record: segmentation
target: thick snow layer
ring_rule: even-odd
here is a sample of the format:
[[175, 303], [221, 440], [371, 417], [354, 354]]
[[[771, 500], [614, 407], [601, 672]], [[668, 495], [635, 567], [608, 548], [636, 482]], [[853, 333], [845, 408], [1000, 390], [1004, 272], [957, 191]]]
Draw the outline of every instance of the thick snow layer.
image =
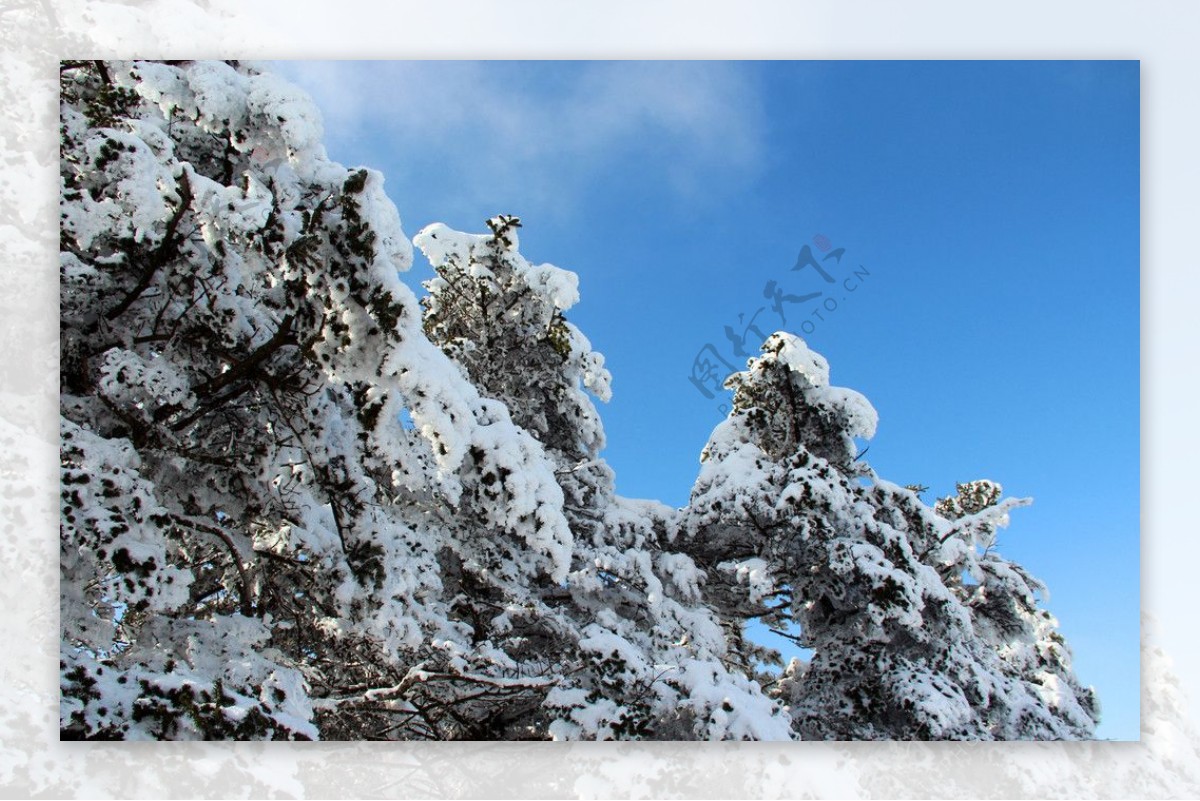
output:
[[762, 347], [765, 352], [774, 353], [777, 359], [795, 372], [804, 376], [813, 387], [827, 386], [829, 381], [829, 366], [827, 360], [820, 354], [810, 349], [802, 338], [793, 334], [781, 332], [771, 336]]

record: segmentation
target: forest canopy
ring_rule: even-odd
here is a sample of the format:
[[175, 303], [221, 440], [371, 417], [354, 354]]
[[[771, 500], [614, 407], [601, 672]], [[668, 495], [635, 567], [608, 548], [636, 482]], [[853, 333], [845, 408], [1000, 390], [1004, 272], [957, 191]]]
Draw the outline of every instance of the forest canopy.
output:
[[[268, 72], [239, 62], [62, 62], [61, 67], [61, 574], [60, 729], [63, 739], [962, 739], [1088, 739], [1100, 716], [1095, 694], [1078, 680], [1039, 581], [996, 550], [996, 532], [1026, 500], [1005, 498], [999, 483], [975, 479], [929, 506], [916, 490], [883, 480], [859, 453], [879, 423], [875, 408], [858, 392], [831, 384], [829, 363], [795, 334], [776, 332], [729, 382], [733, 407], [705, 444], [689, 502], [683, 509], [617, 495], [597, 405], [612, 394], [604, 358], [567, 316], [580, 296], [576, 274], [521, 255], [518, 218], [497, 214], [479, 234], [431, 224], [409, 239], [378, 171], [340, 166], [325, 156], [319, 112], [303, 92]], [[811, 656], [787, 661], [749, 634], [752, 626], [778, 631]], [[418, 293], [402, 280], [417, 247], [437, 273]]]

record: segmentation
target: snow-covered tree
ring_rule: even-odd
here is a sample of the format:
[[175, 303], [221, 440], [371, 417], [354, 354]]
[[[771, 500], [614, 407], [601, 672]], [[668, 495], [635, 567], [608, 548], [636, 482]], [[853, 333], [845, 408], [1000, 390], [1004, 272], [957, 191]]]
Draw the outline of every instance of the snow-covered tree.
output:
[[[574, 299], [574, 275], [524, 263], [500, 220], [491, 238], [427, 231], [422, 242], [480, 249], [513, 268], [497, 291], [504, 303], [495, 339], [472, 337], [472, 306], [432, 301], [426, 316], [398, 275], [411, 263], [411, 248], [377, 172], [345, 169], [325, 158], [317, 112], [300, 92], [270, 75], [236, 63], [65, 62], [62, 71], [62, 729], [67, 737], [335, 737], [340, 738], [787, 737], [780, 709], [751, 682], [719, 665], [724, 642], [710, 612], [697, 602], [699, 576], [688, 558], [657, 549], [670, 532], [674, 513], [658, 504], [616, 500], [609, 467], [597, 459], [603, 432], [582, 387], [607, 394], [603, 362], [560, 314]], [[521, 363], [520, 386], [471, 358], [470, 347], [492, 348], [495, 365]], [[547, 335], [521, 353], [519, 337], [543, 322]], [[472, 290], [489, 287], [487, 275], [472, 275]]]
[[[710, 575], [709, 597], [733, 626], [756, 616], [814, 653], [810, 662], [793, 661], [779, 679], [775, 691], [790, 704], [795, 730], [806, 739], [986, 739], [1085, 737], [1095, 724], [1095, 707], [1069, 693], [1042, 692], [1059, 682], [1077, 688], [1066, 661], [1057, 661], [1055, 677], [1035, 688], [1026, 657], [1007, 652], [999, 637], [980, 634], [976, 625], [994, 581], [968, 598], [959, 578], [980, 539], [1015, 502], [989, 502], [974, 511], [964, 495], [956, 521], [937, 515], [910, 490], [881, 480], [857, 455], [855, 439], [873, 437], [878, 415], [860, 394], [828, 384], [828, 363], [796, 336], [776, 333], [763, 346], [763, 354], [729, 380], [735, 397], [730, 417], [713, 431], [684, 521], [691, 552]], [[998, 561], [988, 554], [970, 563], [984, 573]]]
[[[989, 480], [978, 480], [956, 485], [956, 495], [941, 499], [934, 506], [936, 514], [953, 522], [941, 536], [936, 551], [931, 551], [940, 574], [970, 612], [975, 633], [1000, 657], [1003, 673], [1017, 680], [1044, 703], [1056, 721], [1042, 731], [1028, 730], [1024, 736], [1037, 739], [1062, 737], [1062, 726], [1074, 737], [1089, 737], [1099, 716], [1099, 706], [1093, 690], [1082, 686], [1072, 669], [1070, 652], [1053, 615], [1041, 606], [1040, 599], [1048, 596], [1048, 588], [1020, 565], [1004, 558], [996, 549], [997, 529], [1008, 524], [1008, 510], [1029, 502], [1018, 499], [1001, 500], [1002, 486]], [[1045, 725], [1030, 717], [1030, 726]]]
[[[241, 62], [65, 62], [61, 64], [61, 732], [67, 738], [721, 739], [1084, 736], [1095, 706], [1075, 680], [1051, 619], [1037, 607], [1037, 582], [994, 554], [989, 536], [1013, 503], [968, 494], [933, 511], [856, 460], [855, 438], [872, 435], [876, 413], [857, 393], [828, 386], [826, 363], [794, 337], [776, 336], [736, 384], [735, 410], [711, 441], [688, 509], [617, 496], [596, 406], [610, 391], [604, 360], [565, 315], [579, 298], [576, 275], [520, 255], [516, 217], [493, 217], [486, 235], [429, 226], [414, 239], [437, 271], [421, 303], [401, 279], [413, 252], [378, 172], [338, 166], [323, 152], [319, 114], [301, 91]], [[769, 654], [745, 635], [751, 617], [797, 635], [816, 655], [777, 678], [759, 671]]]
[[[551, 724], [550, 734], [563, 737], [732, 738], [785, 738], [789, 735], [781, 711], [745, 676], [727, 671], [721, 661], [727, 645], [710, 611], [698, 603], [701, 577], [691, 559], [670, 549], [676, 526], [676, 511], [655, 502], [625, 499], [615, 495], [613, 471], [599, 455], [604, 443], [604, 431], [588, 392], [607, 401], [610, 378], [602, 357], [563, 314], [578, 301], [578, 277], [549, 264], [531, 265], [518, 251], [517, 218], [503, 215], [488, 221], [491, 235], [463, 234], [439, 224], [425, 228], [414, 238], [438, 274], [425, 285], [425, 330], [454, 359], [483, 394], [505, 404], [517, 422], [544, 445], [562, 493], [574, 543], [571, 570], [565, 583], [543, 583], [538, 597], [545, 606], [526, 625], [534, 628], [554, 619], [560, 635], [538, 637], [540, 653], [574, 668], [555, 685], [546, 702], [563, 717]], [[499, 617], [480, 608], [492, 602], [475, 598], [475, 619], [510, 626], [510, 614]]]
[[[510, 665], [477, 642], [469, 624], [456, 618], [441, 563], [456, 552], [513, 589], [566, 577], [572, 541], [553, 471], [539, 443], [514, 425], [503, 405], [484, 399], [422, 332], [419, 305], [397, 274], [411, 263], [411, 247], [376, 172], [347, 170], [324, 157], [318, 115], [305, 95], [269, 74], [234, 64], [64, 63], [62, 97], [63, 727], [68, 736], [479, 736], [516, 685], [544, 685], [544, 677], [507, 675]], [[499, 571], [446, 523], [481, 494], [487, 470], [515, 475], [475, 538], [520, 551]], [[403, 410], [417, 423], [412, 431], [398, 424]]]

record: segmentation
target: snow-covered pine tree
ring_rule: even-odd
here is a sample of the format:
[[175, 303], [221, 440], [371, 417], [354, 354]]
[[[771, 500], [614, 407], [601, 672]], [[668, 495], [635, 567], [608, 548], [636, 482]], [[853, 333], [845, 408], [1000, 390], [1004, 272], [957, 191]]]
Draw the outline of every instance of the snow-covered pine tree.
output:
[[1086, 737], [1095, 725], [1093, 707], [1068, 703], [1023, 681], [1005, 661], [996, 638], [980, 636], [960, 586], [961, 560], [976, 543], [960, 535], [993, 523], [1016, 502], [1005, 502], [953, 523], [923, 504], [913, 491], [881, 480], [856, 454], [855, 439], [873, 437], [878, 415], [861, 394], [828, 385], [828, 363], [796, 336], [781, 333], [770, 337], [746, 371], [732, 376], [733, 410], [710, 438], [683, 524], [689, 552], [709, 574], [708, 596], [734, 627], [756, 617], [787, 634], [789, 621], [799, 627], [797, 642], [814, 653], [809, 663], [794, 661], [780, 678], [775, 691], [790, 704], [795, 731], [806, 739], [984, 739]]
[[[242, 65], [218, 63], [68, 62], [62, 68], [62, 728], [66, 737], [429, 737], [513, 736], [493, 729], [493, 714], [520, 688], [544, 689], [555, 675], [528, 675], [454, 613], [455, 591], [442, 583], [444, 559], [455, 552], [514, 591], [503, 602], [521, 611], [538, 583], [565, 580], [573, 551], [559, 487], [540, 443], [512, 424], [506, 408], [478, 393], [422, 331], [420, 307], [397, 275], [411, 262], [411, 247], [376, 172], [347, 170], [324, 157], [316, 108], [290, 84]], [[476, 537], [514, 549], [515, 559], [495, 570], [451, 524], [483, 492], [483, 476], [503, 471], [521, 478], [504, 486]], [[402, 410], [416, 423], [412, 431], [398, 424]]]
[[[544, 444], [564, 497], [564, 512], [573, 533], [572, 569], [565, 583], [544, 583], [538, 588], [545, 610], [523, 622], [524, 636], [553, 620], [566, 637], [537, 637], [542, 654], [572, 668], [547, 697], [548, 707], [561, 718], [551, 723], [550, 734], [562, 737], [627, 737], [669, 739], [788, 738], [788, 728], [779, 707], [763, 696], [755, 683], [723, 666], [727, 645], [710, 611], [698, 602], [702, 578], [689, 558], [672, 550], [677, 512], [657, 502], [626, 499], [615, 495], [613, 472], [600, 455], [605, 434], [588, 392], [607, 401], [610, 377], [603, 358], [564, 313], [578, 301], [578, 276], [548, 264], [532, 265], [518, 252], [517, 217], [501, 216], [488, 220], [491, 235], [464, 234], [436, 223], [414, 238], [438, 274], [425, 285], [425, 329], [485, 395], [506, 404], [516, 422]], [[512, 615], [488, 612], [489, 598], [463, 597], [489, 633], [512, 624]]]
[[[709, 611], [695, 603], [700, 578], [688, 558], [655, 550], [671, 530], [671, 509], [612, 498], [611, 471], [595, 458], [604, 439], [580, 379], [601, 394], [608, 376], [582, 337], [552, 312], [547, 347], [524, 361], [512, 338], [479, 342], [502, 364], [520, 361], [534, 395], [447, 357], [423, 330], [450, 342], [397, 276], [411, 262], [411, 249], [377, 173], [330, 163], [321, 147], [319, 116], [304, 94], [272, 76], [236, 63], [65, 62], [62, 66], [61, 340], [62, 344], [62, 733], [70, 738], [309, 738], [787, 737], [779, 706], [717, 661], [724, 644]], [[508, 309], [517, 328], [573, 302], [574, 276], [549, 268], [527, 274], [535, 290]], [[478, 246], [525, 266], [499, 229]], [[444, 306], [447, 332], [470, 324], [466, 318]]]
[[940, 537], [937, 548], [930, 551], [931, 560], [948, 585], [970, 612], [975, 633], [999, 656], [1004, 673], [1022, 683], [1030, 693], [1042, 701], [1055, 719], [1052, 726], [1036, 716], [1028, 716], [1019, 735], [1025, 739], [1054, 739], [1062, 737], [1064, 729], [1074, 738], [1089, 738], [1099, 718], [1099, 705], [1094, 691], [1081, 685], [1071, 666], [1072, 656], [1053, 615], [1041, 606], [1040, 599], [1049, 595], [1046, 586], [1020, 565], [1003, 557], [996, 548], [997, 531], [1008, 524], [1008, 510], [1028, 502], [1014, 499], [1001, 500], [1002, 486], [990, 480], [978, 480], [956, 485], [956, 495], [940, 499], [934, 506], [937, 515], [953, 522]]
[[[777, 337], [737, 383], [737, 407], [711, 440], [691, 506], [682, 512], [616, 496], [591, 393], [609, 392], [603, 360], [563, 315], [578, 297], [573, 274], [519, 256], [514, 218], [495, 218], [483, 237], [430, 226], [417, 239], [437, 270], [424, 311], [397, 275], [411, 264], [411, 248], [377, 173], [331, 163], [321, 147], [319, 115], [304, 94], [270, 75], [239, 63], [64, 62], [62, 66], [61, 343], [62, 349], [61, 730], [68, 738], [511, 738], [1060, 737], [1085, 735], [1094, 714], [1020, 571], [997, 560], [976, 536], [1008, 506], [939, 515], [855, 460], [854, 437], [871, 435], [875, 413], [858, 394], [828, 387], [825, 362], [795, 338]], [[762, 652], [743, 636], [744, 620], [796, 621], [815, 659], [774, 685], [773, 694], [793, 705], [790, 721], [751, 678]]]

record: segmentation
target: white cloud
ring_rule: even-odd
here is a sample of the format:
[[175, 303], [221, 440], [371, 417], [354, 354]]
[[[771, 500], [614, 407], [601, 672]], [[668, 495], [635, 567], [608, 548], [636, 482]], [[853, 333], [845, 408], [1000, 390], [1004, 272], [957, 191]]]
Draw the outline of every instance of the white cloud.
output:
[[311, 93], [325, 113], [328, 139], [333, 156], [367, 144], [387, 162], [377, 162], [395, 183], [441, 173], [445, 187], [467, 202], [519, 203], [552, 211], [570, 205], [596, 181], [627, 180], [666, 182], [683, 201], [697, 197], [711, 181], [753, 176], [761, 163], [764, 114], [753, 67], [739, 62], [516, 62], [398, 61], [394, 62], [286, 62], [276, 66]]

